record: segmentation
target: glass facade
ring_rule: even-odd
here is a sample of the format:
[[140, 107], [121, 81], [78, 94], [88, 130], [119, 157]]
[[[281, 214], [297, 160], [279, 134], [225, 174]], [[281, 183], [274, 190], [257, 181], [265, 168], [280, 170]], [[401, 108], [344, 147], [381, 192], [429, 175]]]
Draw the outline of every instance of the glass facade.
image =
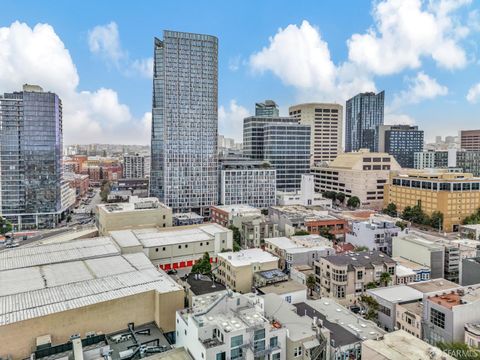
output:
[[310, 169], [310, 126], [293, 123], [269, 123], [264, 128], [264, 160], [268, 161], [276, 170], [277, 176], [277, 190], [284, 191], [294, 191], [300, 189], [301, 181], [301, 175], [309, 173]]
[[263, 103], [256, 103], [255, 106], [255, 116], [264, 117], [279, 117], [279, 110], [277, 105], [274, 101], [270, 100], [267, 100]]
[[404, 168], [414, 168], [414, 153], [423, 151], [424, 133], [422, 130], [418, 130], [418, 126], [400, 125], [393, 126], [384, 126], [388, 128], [384, 131], [380, 131], [380, 136], [384, 136], [384, 141], [385, 147], [384, 151], [391, 155], [393, 155], [399, 164]]
[[378, 152], [378, 126], [384, 124], [384, 91], [377, 94], [373, 93], [361, 93], [348, 100], [346, 104], [346, 118], [345, 151], [348, 152], [357, 151], [362, 148], [368, 149], [372, 152]]
[[62, 210], [61, 193], [63, 179], [62, 156], [63, 147], [62, 138], [62, 102], [56, 94], [47, 92], [36, 86], [25, 85], [23, 92], [6, 93], [0, 100], [0, 149], [1, 183], [1, 206], [2, 214], [18, 225], [18, 228], [24, 228], [41, 226], [48, 227], [55, 225]]
[[217, 155], [218, 123], [218, 64], [218, 41], [214, 36], [168, 31], [164, 31], [163, 41], [155, 38], [152, 122], [150, 195], [157, 197], [176, 212], [186, 212], [193, 211], [203, 214], [213, 205], [217, 203], [218, 172]]

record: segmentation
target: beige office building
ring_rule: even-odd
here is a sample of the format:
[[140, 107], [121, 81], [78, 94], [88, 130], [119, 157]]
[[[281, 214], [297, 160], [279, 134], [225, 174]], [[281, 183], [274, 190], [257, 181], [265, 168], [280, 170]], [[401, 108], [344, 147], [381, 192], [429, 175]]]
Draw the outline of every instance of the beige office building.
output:
[[391, 170], [401, 170], [400, 166], [393, 156], [386, 153], [372, 153], [367, 149], [362, 149], [357, 152], [345, 153], [341, 154], [333, 161], [325, 166], [311, 168], [314, 175], [315, 189], [316, 192], [334, 191], [344, 193], [348, 199], [349, 197], [356, 196], [360, 199], [361, 206], [376, 209], [381, 209], [383, 205], [384, 193], [384, 185], [389, 181], [389, 175]]
[[242, 293], [248, 293], [252, 291], [252, 287], [254, 283], [254, 273], [261, 271], [277, 269], [279, 258], [267, 252], [257, 248], [253, 248], [234, 252], [226, 252], [218, 254], [218, 266], [217, 279], [223, 284], [234, 291]]
[[301, 124], [311, 125], [311, 165], [318, 164], [321, 162], [334, 160], [342, 151], [343, 117], [343, 106], [339, 104], [325, 103], [306, 103], [289, 107], [289, 115], [299, 120]]
[[156, 198], [139, 198], [136, 196], [130, 196], [129, 202], [121, 203], [110, 203], [97, 205], [96, 223], [99, 230], [99, 235], [107, 235], [111, 231], [130, 229], [139, 229], [157, 227], [163, 228], [172, 226], [172, 209], [162, 203]]

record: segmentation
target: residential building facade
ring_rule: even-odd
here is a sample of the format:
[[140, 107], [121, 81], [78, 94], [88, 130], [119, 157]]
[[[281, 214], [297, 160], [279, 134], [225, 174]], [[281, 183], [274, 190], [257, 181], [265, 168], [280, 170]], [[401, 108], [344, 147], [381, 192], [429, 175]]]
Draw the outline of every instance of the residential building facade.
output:
[[377, 94], [373, 92], [361, 93], [346, 101], [345, 152], [357, 151], [361, 149], [368, 149], [372, 152], [378, 152], [378, 126], [384, 124], [384, 91]]
[[218, 118], [218, 41], [216, 37], [207, 35], [168, 31], [164, 31], [162, 40], [155, 38], [151, 149], [150, 196], [156, 197], [176, 212], [186, 212], [193, 211], [202, 215], [208, 213], [210, 206], [218, 202], [218, 169], [217, 152]]
[[464, 150], [475, 151], [480, 151], [480, 130], [461, 130], [460, 133], [460, 148]]
[[364, 246], [373, 251], [381, 251], [390, 256], [392, 255], [392, 237], [397, 236], [402, 231], [394, 222], [372, 218], [366, 222], [354, 222], [351, 227], [350, 232], [346, 234], [346, 238], [345, 241], [358, 247], [360, 246]]
[[391, 277], [391, 281], [395, 284], [395, 274], [396, 262], [386, 255], [376, 250], [371, 252], [364, 252], [332, 255], [320, 258], [315, 264], [315, 271], [317, 283], [319, 285], [322, 297], [330, 297], [342, 304], [349, 305], [356, 303], [367, 289], [366, 285], [370, 283], [379, 283], [382, 273], [388, 273]]
[[146, 174], [146, 160], [144, 155], [136, 154], [125, 154], [123, 157], [123, 178], [128, 179], [140, 178], [144, 178]]
[[264, 209], [275, 204], [276, 188], [276, 171], [269, 163], [256, 160], [225, 160], [220, 162], [221, 166], [220, 175], [220, 191], [219, 200], [222, 205], [245, 204], [255, 207]]
[[300, 123], [310, 125], [311, 129], [310, 162], [311, 166], [325, 161], [333, 161], [342, 151], [343, 129], [343, 106], [339, 104], [321, 103], [306, 103], [289, 107], [289, 115], [299, 120]]

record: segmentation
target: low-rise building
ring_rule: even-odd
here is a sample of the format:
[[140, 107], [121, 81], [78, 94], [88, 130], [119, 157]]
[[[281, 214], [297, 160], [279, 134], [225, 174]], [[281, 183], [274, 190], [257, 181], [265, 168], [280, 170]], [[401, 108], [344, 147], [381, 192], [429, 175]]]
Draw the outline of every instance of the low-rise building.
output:
[[480, 257], [474, 257], [462, 259], [460, 277], [460, 283], [462, 286], [466, 286], [480, 283]]
[[381, 209], [383, 205], [384, 195], [384, 186], [387, 182], [389, 178], [389, 174], [391, 170], [401, 170], [400, 166], [393, 156], [386, 153], [372, 153], [367, 149], [361, 149], [357, 152], [352, 152], [340, 154], [336, 159], [327, 165], [312, 168], [311, 171], [314, 175], [315, 179], [315, 190], [319, 192], [332, 191], [345, 193], [347, 199], [353, 196], [358, 197], [362, 207], [366, 207], [376, 209]]
[[470, 173], [455, 173], [442, 171], [426, 170], [424, 171], [418, 170], [393, 171], [389, 180], [385, 187], [385, 198], [384, 205], [386, 206], [390, 203], [394, 203], [397, 207], [398, 211], [403, 211], [407, 206], [412, 207], [420, 204], [423, 211], [430, 216], [433, 212], [440, 211], [443, 215], [443, 220], [442, 227], [445, 232], [456, 232], [466, 217], [474, 213], [480, 206], [480, 178], [474, 176]]
[[403, 330], [412, 335], [422, 340], [422, 329], [423, 307], [423, 301], [410, 301], [412, 302], [396, 303], [396, 329]]
[[191, 306], [192, 302], [192, 298], [196, 296], [204, 296], [210, 294], [226, 291], [226, 287], [222, 284], [216, 281], [211, 277], [207, 275], [189, 273], [184, 280], [180, 278], [180, 282], [183, 286], [185, 290], [186, 299], [189, 306]]
[[235, 223], [238, 227], [240, 232], [242, 245], [248, 248], [253, 247], [257, 248], [261, 247], [267, 237], [268, 238], [277, 237], [281, 235], [280, 231], [278, 229], [278, 225], [269, 220], [267, 216], [261, 215], [256, 215], [254, 216], [242, 217], [238, 219]]
[[277, 269], [279, 258], [265, 251], [255, 248], [234, 252], [223, 252], [218, 254], [218, 268], [217, 277], [219, 281], [232, 290], [242, 293], [246, 293], [251, 292], [254, 282], [254, 272]]
[[233, 225], [236, 218], [248, 217], [261, 215], [261, 210], [252, 206], [244, 204], [233, 204], [229, 205], [219, 205], [211, 207], [211, 221], [226, 227]]
[[286, 355], [286, 359], [314, 360], [329, 359], [327, 352], [329, 355], [329, 344], [324, 334], [328, 335], [330, 330], [321, 328], [319, 321], [314, 321], [303, 313], [297, 312], [297, 308], [276, 294], [269, 293], [258, 297], [258, 306], [264, 309], [266, 316], [273, 321], [280, 324], [288, 330], [285, 347]]
[[378, 323], [384, 328], [389, 331], [393, 331], [397, 326], [397, 305], [419, 301], [423, 298], [423, 293], [406, 285], [396, 285], [387, 287], [374, 289], [370, 289], [366, 291], [367, 295], [371, 296], [379, 303], [378, 314]]
[[88, 175], [83, 174], [79, 174], [72, 172], [64, 172], [64, 178], [69, 184], [71, 188], [75, 189], [75, 193], [77, 198], [80, 198], [86, 195], [89, 189], [90, 184]]
[[431, 276], [431, 271], [429, 267], [409, 260], [401, 257], [393, 257], [392, 259], [396, 261], [397, 265], [397, 284], [405, 284], [413, 282], [423, 281], [430, 280]]
[[381, 338], [373, 340], [373, 339], [362, 342], [361, 347], [361, 356], [363, 359], [394, 360], [408, 359], [429, 360], [454, 360], [455, 358], [449, 355], [438, 348], [431, 345], [402, 330], [400, 330], [386, 334]]
[[176, 213], [172, 215], [172, 220], [173, 226], [185, 226], [190, 225], [201, 224], [204, 222], [204, 218], [201, 216], [193, 212], [190, 212], [186, 213]]
[[380, 328], [373, 322], [365, 319], [360, 316], [355, 314], [343, 306], [334, 299], [330, 298], [323, 298], [318, 300], [307, 300], [306, 302], [295, 304], [298, 313], [313, 320], [313, 324], [319, 323], [320, 331], [327, 340], [327, 353], [325, 358], [333, 360], [350, 359], [359, 359], [361, 354], [361, 343], [366, 340], [379, 338], [386, 334], [384, 330]]
[[379, 283], [383, 273], [388, 273], [391, 278], [391, 283], [395, 283], [395, 275], [396, 265], [395, 261], [381, 252], [376, 251], [374, 252], [364, 252], [332, 255], [320, 258], [315, 264], [315, 271], [317, 283], [319, 285], [322, 297], [330, 297], [343, 304], [351, 305], [357, 302], [361, 295], [363, 295], [367, 289], [367, 284], [372, 283]]
[[275, 269], [271, 270], [259, 271], [254, 274], [254, 287], [259, 288], [257, 287], [262, 287], [272, 285], [280, 282], [287, 281], [289, 279], [288, 275], [279, 269]]
[[424, 320], [423, 332], [424, 340], [431, 344], [435, 344], [439, 342], [464, 342], [465, 336], [465, 324], [469, 322], [480, 323], [480, 289], [478, 284], [473, 286], [459, 288], [448, 292], [441, 292], [428, 296], [424, 300], [424, 313], [423, 322]]
[[0, 335], [1, 339], [0, 356], [6, 358], [23, 359], [29, 357], [38, 337], [48, 335], [57, 343], [67, 342], [73, 333], [83, 337], [92, 332], [107, 334], [122, 330], [128, 323], [143, 324], [154, 322], [167, 333], [175, 330], [175, 311], [183, 308], [184, 296], [183, 288], [162, 271], [157, 271], [148, 259], [143, 253], [122, 254], [114, 242], [108, 237], [102, 237], [28, 247], [21, 247], [0, 253], [0, 305]]
[[302, 285], [297, 282], [290, 280], [286, 280], [288, 281], [277, 282], [273, 284], [257, 288], [258, 293], [263, 295], [268, 294], [275, 294], [281, 297], [285, 301], [289, 303], [295, 304], [307, 301], [307, 294], [308, 288], [304, 285]]
[[218, 258], [218, 254], [226, 249], [231, 249], [233, 245], [233, 239], [232, 231], [217, 224], [213, 224], [207, 223], [198, 225], [182, 226], [166, 228], [152, 228], [133, 230], [122, 230], [109, 232], [112, 238], [123, 253], [135, 251], [139, 248], [145, 253], [153, 264], [164, 270], [176, 269], [190, 267], [208, 252], [211, 262], [217, 262]]
[[461, 234], [464, 238], [476, 240], [480, 240], [480, 224], [474, 224], [470, 225], [461, 225], [459, 230]]
[[307, 280], [309, 276], [315, 276], [314, 266], [304, 265], [296, 265], [291, 267], [290, 272], [290, 276], [291, 280], [295, 281], [303, 285], [307, 285]]
[[111, 231], [127, 229], [137, 229], [153, 227], [172, 227], [172, 209], [162, 203], [156, 198], [139, 198], [135, 196], [130, 196], [128, 202], [124, 203], [115, 203], [101, 204], [97, 205], [96, 222], [100, 235], [106, 235]]
[[350, 231], [346, 235], [346, 241], [358, 247], [366, 247], [370, 250], [375, 251], [381, 251], [391, 256], [392, 252], [392, 237], [397, 235], [402, 232], [402, 229], [396, 226], [394, 222], [372, 217], [369, 221], [361, 222], [354, 222], [351, 227]]
[[303, 235], [301, 236], [292, 236], [291, 238], [283, 237], [265, 239], [265, 249], [280, 258], [280, 268], [290, 271], [291, 268], [296, 265], [308, 265], [313, 266], [314, 262], [319, 260], [322, 256], [326, 256], [335, 254], [332, 241], [329, 240], [318, 235]]
[[478, 323], [466, 323], [464, 327], [465, 331], [465, 343], [469, 346], [473, 348], [479, 348], [480, 344], [480, 324]]
[[300, 190], [295, 191], [291, 192], [277, 192], [276, 200], [276, 204], [281, 206], [292, 205], [315, 206], [321, 206], [327, 208], [332, 208], [332, 200], [323, 197], [321, 193], [316, 193], [314, 189], [314, 179], [313, 175], [309, 174], [303, 174], [301, 180], [301, 186]]
[[191, 354], [194, 359], [253, 359], [264, 358], [268, 355], [273, 360], [286, 360], [285, 346], [287, 330], [279, 323], [271, 322], [266, 316], [265, 312], [257, 306], [252, 304], [249, 297], [241, 294], [224, 291], [226, 292], [203, 296], [193, 297], [192, 306], [188, 309], [176, 312], [176, 345], [184, 347]]
[[327, 231], [338, 238], [344, 238], [347, 231], [347, 221], [332, 215], [331, 216], [326, 208], [310, 206], [293, 205], [289, 206], [274, 206], [269, 208], [269, 212], [270, 220], [278, 225], [278, 230], [287, 236], [294, 235], [295, 231], [302, 230], [308, 231], [311, 234], [321, 234]]

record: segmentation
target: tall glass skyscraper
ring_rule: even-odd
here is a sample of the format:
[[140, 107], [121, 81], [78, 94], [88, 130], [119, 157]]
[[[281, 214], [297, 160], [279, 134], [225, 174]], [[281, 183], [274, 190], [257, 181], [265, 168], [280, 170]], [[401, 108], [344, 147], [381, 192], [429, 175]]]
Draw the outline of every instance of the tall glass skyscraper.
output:
[[45, 92], [38, 86], [24, 85], [22, 92], [6, 93], [0, 97], [0, 134], [1, 208], [2, 216], [6, 217], [20, 228], [49, 227], [53, 226], [57, 223], [62, 212], [62, 187], [63, 179], [62, 156], [63, 149], [62, 132], [62, 102], [56, 94], [49, 92]]
[[362, 148], [368, 149], [372, 152], [378, 152], [378, 126], [384, 124], [384, 91], [377, 94], [371, 92], [365, 93], [361, 93], [352, 98], [347, 101], [346, 105], [345, 152], [357, 151]]
[[194, 211], [203, 214], [208, 213], [209, 206], [217, 204], [218, 190], [217, 134], [218, 130], [218, 39], [209, 35], [164, 31], [162, 40], [155, 38], [154, 51], [154, 68], [151, 149], [150, 195], [157, 197], [176, 212]]

